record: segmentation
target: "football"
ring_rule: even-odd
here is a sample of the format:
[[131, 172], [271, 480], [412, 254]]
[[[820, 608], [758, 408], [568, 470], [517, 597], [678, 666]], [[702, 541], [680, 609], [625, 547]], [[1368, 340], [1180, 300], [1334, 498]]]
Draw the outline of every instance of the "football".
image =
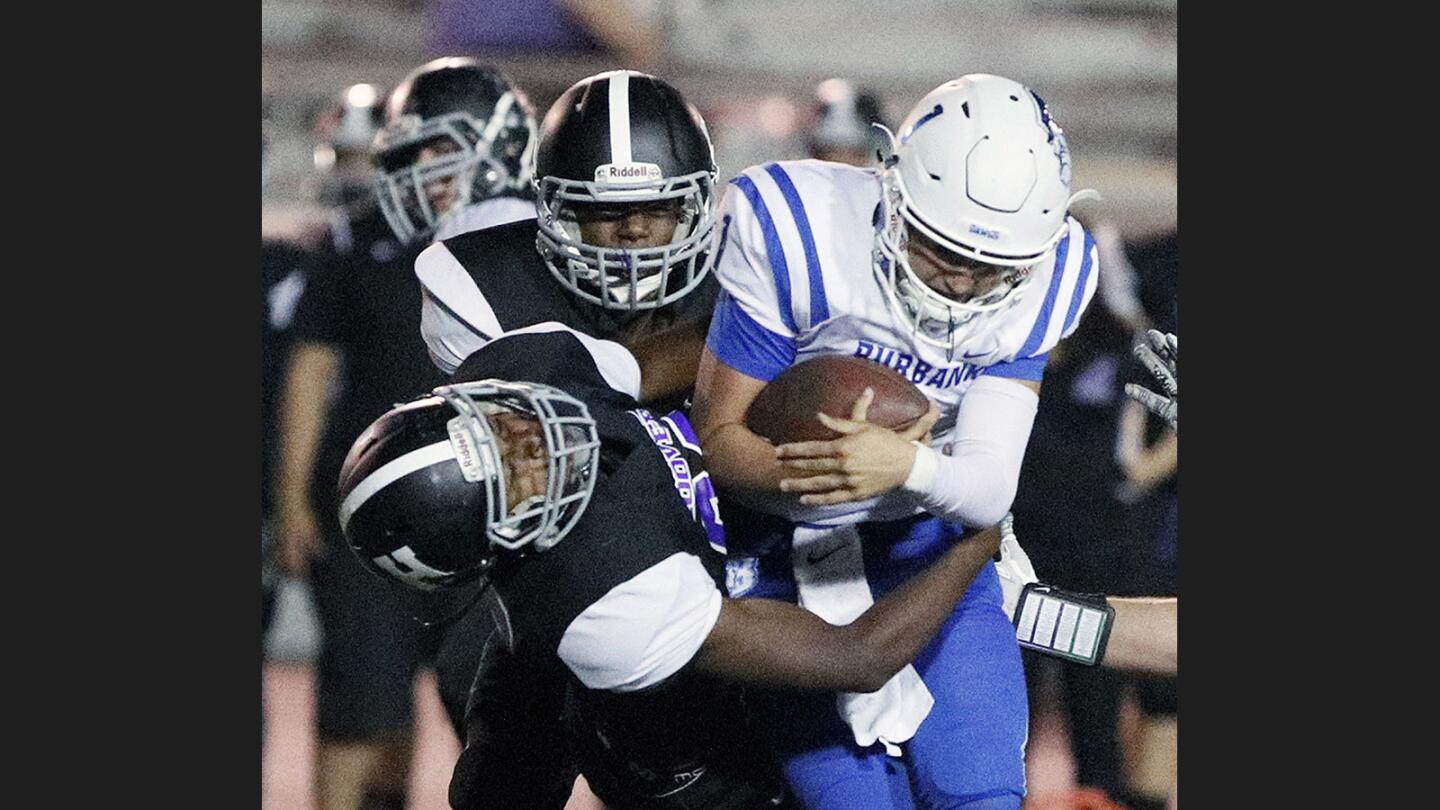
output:
[[874, 399], [868, 411], [868, 421], [895, 430], [902, 430], [911, 426], [928, 411], [930, 403], [924, 394], [904, 376], [884, 365], [856, 356], [832, 355], [813, 358], [794, 365], [771, 380], [753, 400], [746, 414], [746, 428], [776, 445], [792, 442], [835, 439], [840, 435], [822, 424], [815, 416], [817, 412], [848, 419], [854, 403], [867, 387], [874, 388]]

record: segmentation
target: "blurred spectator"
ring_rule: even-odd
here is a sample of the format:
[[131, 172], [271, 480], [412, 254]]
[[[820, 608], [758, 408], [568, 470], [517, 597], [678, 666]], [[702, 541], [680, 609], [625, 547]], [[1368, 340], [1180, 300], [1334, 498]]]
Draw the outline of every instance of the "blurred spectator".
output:
[[885, 123], [878, 99], [873, 93], [857, 88], [845, 79], [832, 78], [820, 83], [815, 90], [814, 119], [806, 134], [806, 146], [810, 157], [864, 167], [873, 165], [890, 151], [889, 138], [872, 123]]
[[533, 52], [553, 56], [587, 56], [606, 57], [626, 68], [650, 72], [662, 61], [664, 37], [652, 25], [645, 5], [623, 0], [436, 0], [431, 11], [431, 53], [473, 53], [480, 54]]
[[368, 197], [371, 193], [375, 174], [370, 158], [371, 143], [382, 125], [384, 94], [375, 84], [353, 84], [326, 103], [316, 114], [312, 122], [312, 134], [316, 141], [313, 151], [314, 174], [307, 178], [302, 188], [303, 196], [327, 207], [351, 205]]

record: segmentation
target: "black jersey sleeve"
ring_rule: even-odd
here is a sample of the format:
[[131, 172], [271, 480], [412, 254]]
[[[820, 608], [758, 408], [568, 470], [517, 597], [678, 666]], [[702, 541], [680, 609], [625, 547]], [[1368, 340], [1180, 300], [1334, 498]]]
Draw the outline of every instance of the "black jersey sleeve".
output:
[[296, 305], [291, 326], [292, 340], [338, 344], [343, 342], [345, 331], [344, 315], [346, 306], [344, 284], [345, 279], [344, 266], [332, 253], [317, 259]]
[[616, 391], [633, 399], [639, 395], [640, 371], [634, 357], [620, 344], [591, 337], [558, 323], [546, 322], [509, 332], [470, 354], [451, 378], [452, 383], [491, 379], [537, 382], [568, 390], [574, 387]]

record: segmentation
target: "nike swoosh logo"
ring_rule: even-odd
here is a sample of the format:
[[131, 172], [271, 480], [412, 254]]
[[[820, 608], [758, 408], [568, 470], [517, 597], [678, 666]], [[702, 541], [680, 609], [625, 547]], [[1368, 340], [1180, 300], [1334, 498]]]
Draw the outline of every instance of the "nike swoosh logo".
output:
[[979, 352], [981, 353], [974, 354], [962, 353], [962, 360], [972, 360], [982, 358], [988, 356], [991, 352]]
[[839, 550], [845, 546], [841, 544], [835, 546], [821, 554], [811, 554], [807, 555], [807, 560], [811, 565], [818, 563]]

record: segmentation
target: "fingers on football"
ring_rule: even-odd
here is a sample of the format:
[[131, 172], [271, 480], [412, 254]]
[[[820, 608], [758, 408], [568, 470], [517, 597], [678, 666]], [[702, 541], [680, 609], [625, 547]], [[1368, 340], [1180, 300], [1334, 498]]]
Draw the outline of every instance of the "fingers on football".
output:
[[835, 441], [810, 441], [806, 442], [796, 442], [779, 445], [775, 448], [777, 458], [786, 459], [834, 457], [837, 449]]
[[[868, 423], [862, 420], [846, 420], [831, 416], [822, 412], [816, 412], [817, 419], [828, 428], [844, 435], [850, 435], [858, 432], [866, 427]], [[868, 402], [864, 407], [868, 410]]]
[[836, 489], [832, 491], [820, 494], [809, 494], [800, 496], [800, 504], [807, 506], [824, 506], [858, 500], [856, 494], [847, 489]]
[[926, 413], [919, 418], [914, 425], [907, 429], [898, 433], [899, 437], [905, 441], [916, 441], [928, 434], [940, 417], [941, 413], [937, 407], [932, 403]]
[[831, 472], [843, 470], [843, 461], [834, 457], [820, 457], [818, 458], [803, 458], [787, 459], [782, 462], [782, 468], [788, 471], [819, 472]]
[[851, 417], [851, 421], [862, 422], [866, 421], [868, 413], [868, 409], [873, 402], [875, 394], [873, 388], [867, 387], [856, 400], [852, 407]]
[[800, 478], [792, 478], [781, 480], [780, 487], [782, 492], [803, 493], [827, 493], [848, 486], [847, 476], [839, 474], [826, 474]]

